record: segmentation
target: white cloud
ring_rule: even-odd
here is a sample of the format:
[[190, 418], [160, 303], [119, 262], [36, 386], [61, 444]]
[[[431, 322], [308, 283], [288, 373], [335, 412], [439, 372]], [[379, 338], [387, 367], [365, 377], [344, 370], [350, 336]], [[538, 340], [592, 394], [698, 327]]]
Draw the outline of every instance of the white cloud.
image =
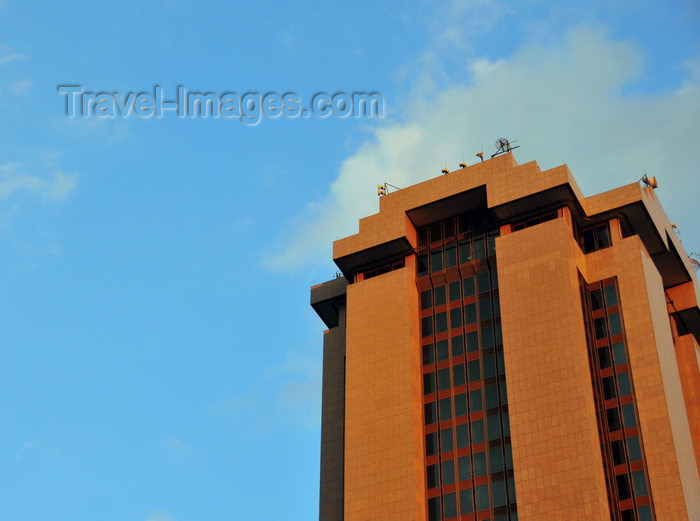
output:
[[14, 162], [0, 165], [0, 201], [5, 200], [18, 193], [23, 192], [50, 201], [57, 201], [65, 198], [77, 187], [77, 175], [57, 170], [46, 165], [39, 165], [31, 163], [18, 163]]
[[166, 513], [159, 511], [149, 514], [145, 521], [175, 521], [175, 519]]
[[[17, 60], [25, 59], [26, 57], [23, 53], [12, 52], [11, 48], [7, 44], [0, 43], [0, 65], [8, 63]], [[4, 7], [4, 4], [1, 4], [2, 0], [0, 0], [0, 8]]]
[[31, 450], [37, 447], [37, 443], [31, 442], [26, 442], [15, 454], [15, 459], [19, 460], [23, 457], [26, 452]]
[[19, 95], [28, 93], [33, 83], [30, 79], [25, 79], [23, 80], [16, 81], [8, 84], [8, 89], [10, 93]]
[[184, 459], [192, 455], [194, 451], [193, 447], [188, 444], [179, 438], [172, 436], [170, 436], [163, 440], [162, 445], [166, 452], [177, 459]]
[[587, 196], [638, 180], [645, 171], [658, 177], [662, 186], [658, 191], [667, 209], [674, 209], [673, 221], [691, 222], [700, 182], [695, 172], [694, 147], [700, 140], [697, 116], [700, 112], [700, 61], [687, 61], [688, 78], [674, 90], [655, 94], [624, 91], [643, 71], [643, 53], [633, 42], [613, 40], [604, 30], [581, 27], [569, 31], [561, 41], [526, 44], [507, 58], [497, 61], [476, 58], [466, 62], [471, 73], [469, 83], [438, 91], [429, 98], [418, 99], [405, 110], [411, 111], [405, 122], [374, 130], [372, 139], [344, 161], [328, 195], [321, 202], [310, 205], [290, 240], [274, 250], [282, 252], [267, 263], [277, 269], [293, 269], [328, 259], [332, 240], [356, 232], [358, 218], [377, 212], [376, 185], [387, 181], [400, 187], [437, 176], [445, 163], [454, 170], [463, 157], [471, 164], [482, 145], [487, 156], [493, 151], [496, 138], [517, 139], [521, 147], [515, 154], [520, 164], [535, 159], [544, 170], [566, 162]]

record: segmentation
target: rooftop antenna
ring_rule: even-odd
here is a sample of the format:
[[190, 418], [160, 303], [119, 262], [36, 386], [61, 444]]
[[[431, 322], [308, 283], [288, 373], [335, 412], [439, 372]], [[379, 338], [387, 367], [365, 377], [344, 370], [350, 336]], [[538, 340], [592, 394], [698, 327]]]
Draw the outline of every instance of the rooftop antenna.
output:
[[459, 167], [462, 168], [466, 168], [467, 166], [466, 162], [464, 160], [464, 155], [463, 158], [462, 162], [459, 163]]
[[481, 162], [483, 162], [483, 143], [481, 146], [481, 152], [477, 153], [476, 156], [480, 158]]
[[448, 174], [449, 172], [449, 170], [446, 165], [446, 160], [445, 162], [445, 166], [441, 171], [442, 174]]
[[[498, 155], [511, 152], [514, 148], [519, 148], [519, 146], [512, 146], [511, 142], [504, 138], [499, 138], [495, 143], [497, 150], [491, 157], [492, 158]], [[513, 143], [517, 142], [514, 139]]]
[[655, 176], [650, 177], [649, 178], [645, 172], [644, 174], [640, 180], [645, 186], [650, 187], [655, 190], [658, 186], [658, 182]]

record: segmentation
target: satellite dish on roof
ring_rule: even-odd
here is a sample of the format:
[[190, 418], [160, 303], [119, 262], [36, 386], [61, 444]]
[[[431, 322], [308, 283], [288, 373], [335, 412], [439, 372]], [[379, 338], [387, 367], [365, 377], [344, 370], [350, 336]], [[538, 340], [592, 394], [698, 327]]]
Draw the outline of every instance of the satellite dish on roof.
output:
[[514, 149], [519, 147], [517, 146], [512, 146], [508, 139], [503, 138], [499, 138], [495, 143], [497, 150], [491, 157], [492, 158], [499, 154], [511, 152]]
[[700, 271], [700, 261], [699, 263], [696, 259], [690, 258], [690, 260], [691, 264], [696, 272]]
[[695, 253], [690, 253], [689, 258], [691, 265], [694, 269], [696, 272], [700, 271], [700, 261], [699, 261], [695, 258], [694, 257], [699, 255]]

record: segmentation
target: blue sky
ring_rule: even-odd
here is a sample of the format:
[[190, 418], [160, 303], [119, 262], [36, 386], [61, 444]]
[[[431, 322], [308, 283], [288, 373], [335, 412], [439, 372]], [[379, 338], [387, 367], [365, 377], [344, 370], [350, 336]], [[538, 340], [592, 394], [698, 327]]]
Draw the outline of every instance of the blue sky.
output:
[[[322, 323], [308, 306], [308, 286], [332, 278], [331, 241], [356, 231], [358, 217], [377, 211], [376, 185], [387, 181], [400, 187], [430, 178], [483, 150], [490, 155], [496, 138], [518, 139], [517, 161], [537, 160], [544, 169], [567, 162], [587, 196], [635, 181], [646, 172], [660, 179], [658, 193], [688, 252], [700, 251], [696, 203], [700, 187], [695, 150], [700, 142], [700, 8], [694, 0], [624, 2], [456, 1], [447, 2], [257, 3], [163, 0], [113, 3], [0, 0], [0, 355], [0, 519], [18, 521], [155, 521], [310, 520], [317, 519]], [[295, 92], [307, 103], [315, 92], [378, 91], [384, 96], [384, 118], [263, 118], [256, 126], [225, 118], [66, 118], [58, 84], [81, 84], [86, 91], [141, 92], [160, 84], [170, 94], [180, 85], [199, 92]]]

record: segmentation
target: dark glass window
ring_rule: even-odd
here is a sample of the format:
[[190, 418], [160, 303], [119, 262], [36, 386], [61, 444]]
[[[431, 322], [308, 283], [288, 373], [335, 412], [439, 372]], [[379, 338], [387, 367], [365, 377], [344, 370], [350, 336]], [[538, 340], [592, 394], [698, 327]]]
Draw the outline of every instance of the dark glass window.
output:
[[604, 395], [604, 399], [610, 399], [616, 396], [614, 381], [613, 377], [606, 377], [602, 379], [602, 383]]
[[484, 259], [486, 255], [485, 256], [485, 251], [484, 236], [474, 238], [473, 242], [474, 250], [474, 259]]
[[616, 475], [616, 481], [618, 494], [618, 498], [621, 500], [627, 499], [631, 497], [631, 492], [628, 477], [626, 474]]
[[484, 356], [483, 362], [483, 366], [484, 378], [488, 378], [496, 376], [496, 361], [494, 355]]
[[[516, 499], [514, 480], [514, 478], [512, 477], [508, 477], [508, 494], [509, 502], [511, 503], [515, 503]], [[517, 518], [517, 513], [516, 516]]]
[[479, 293], [482, 293], [490, 290], [489, 271], [477, 274], [477, 286]]
[[448, 452], [454, 450], [453, 433], [452, 428], [442, 429], [440, 436], [441, 438], [441, 444], [442, 444], [441, 448], [442, 452]]
[[506, 491], [505, 482], [502, 480], [497, 480], [492, 483], [493, 507], [505, 506], [507, 502], [506, 495]]
[[632, 394], [630, 381], [628, 372], [624, 372], [617, 375], [618, 388], [620, 396], [623, 396]]
[[462, 326], [462, 310], [461, 306], [450, 310], [450, 328], [453, 329]]
[[613, 344], [613, 353], [614, 361], [615, 365], [620, 365], [626, 363], [626, 358], [625, 347], [623, 342], [620, 342]]
[[459, 242], [459, 258], [460, 264], [470, 263], [472, 261], [471, 250], [471, 244], [470, 240], [466, 239]]
[[469, 434], [468, 430], [469, 425], [467, 424], [457, 425], [456, 429], [457, 447], [462, 448], [469, 446]]
[[454, 301], [462, 299], [461, 298], [460, 287], [460, 283], [459, 281], [456, 281], [449, 283], [449, 295], [450, 301]]
[[619, 465], [625, 462], [626, 458], [625, 459], [624, 445], [623, 441], [613, 441], [611, 444], [613, 459], [614, 464]]
[[494, 231], [489, 233], [487, 238], [488, 244], [488, 256], [491, 257], [495, 256], [496, 252], [496, 242], [495, 240], [499, 233], [498, 231]]
[[595, 333], [596, 339], [601, 339], [607, 337], [607, 330], [605, 321], [605, 317], [594, 318], [594, 323]]
[[508, 403], [507, 398], [507, 391], [506, 387], [505, 382], [501, 381], [500, 383], [499, 381], [500, 395], [500, 399], [502, 404], [506, 404]]
[[486, 452], [480, 452], [473, 454], [474, 474], [475, 477], [483, 476], [488, 474], [486, 455]]
[[463, 279], [463, 286], [464, 296], [465, 298], [474, 295], [475, 292], [474, 279], [473, 277], [467, 277]]
[[424, 254], [417, 257], [417, 272], [418, 270], [417, 276], [419, 277], [424, 276], [428, 274], [428, 254]]
[[423, 345], [422, 351], [423, 349], [423, 365], [428, 365], [434, 363], [434, 348], [433, 344]]
[[617, 295], [615, 285], [604, 286], [605, 301], [607, 306], [612, 306], [618, 304]]
[[464, 354], [464, 349], [463, 336], [459, 335], [452, 338], [452, 356], [455, 357]]
[[598, 349], [598, 356], [599, 368], [604, 369], [610, 367], [611, 363], [610, 354], [608, 347], [607, 346]]
[[481, 321], [486, 320], [492, 317], [491, 301], [490, 297], [479, 301], [479, 317]]
[[470, 391], [469, 394], [470, 409], [472, 413], [477, 412], [482, 410], [482, 393], [481, 389], [475, 389], [477, 390]]
[[446, 303], [446, 288], [443, 284], [442, 286], [439, 286], [434, 289], [435, 295], [435, 305], [437, 306], [442, 305]]
[[603, 303], [602, 294], [600, 289], [595, 289], [590, 292], [591, 301], [591, 305], [593, 310], [597, 310], [603, 308]]
[[437, 342], [437, 355], [438, 361], [443, 361], [449, 359], [449, 355], [448, 340], [441, 340]]
[[426, 309], [432, 307], [432, 291], [431, 289], [421, 292], [421, 309]]
[[430, 402], [425, 404], [424, 408], [425, 420], [426, 425], [432, 424], [437, 421], [437, 411], [436, 402]]
[[636, 497], [647, 495], [648, 493], [647, 485], [644, 470], [639, 470], [632, 472], [632, 479], [634, 488], [634, 492]]
[[651, 512], [651, 508], [649, 505], [639, 506], [638, 511], [639, 521], [653, 521], [652, 515]]
[[498, 390], [498, 384], [493, 384], [495, 385], [490, 385], [485, 388], [485, 406], [487, 410], [493, 407], [497, 407], [499, 405]]
[[424, 394], [429, 394], [434, 393], [436, 389], [435, 384], [435, 372], [431, 372], [423, 375], [424, 385]]
[[610, 334], [613, 335], [617, 335], [622, 333], [622, 327], [619, 313], [610, 314], [608, 318], [609, 322]]
[[431, 273], [439, 272], [443, 269], [442, 256], [442, 250], [439, 249], [431, 251], [430, 256], [431, 269]]
[[471, 423], [472, 430], [472, 444], [484, 443], [484, 431], [483, 420], [478, 420]]
[[440, 421], [448, 420], [452, 418], [451, 403], [451, 397], [446, 397], [448, 398], [440, 399], [439, 401]]
[[494, 340], [493, 329], [490, 327], [485, 327], [481, 329], [482, 344], [482, 348], [484, 349], [494, 346]]
[[418, 241], [419, 246], [423, 246], [427, 245], [428, 241], [428, 229], [426, 228], [420, 228], [418, 231]]
[[446, 239], [455, 235], [455, 223], [454, 219], [447, 219], [449, 220], [444, 221], [444, 235]]
[[489, 441], [500, 439], [501, 435], [501, 431], [500, 416], [491, 416], [487, 418], [487, 425], [488, 437]]
[[441, 510], [440, 497], [428, 498], [428, 521], [440, 521], [442, 518], [441, 514]]
[[510, 430], [509, 417], [508, 413], [503, 413], [502, 415], [503, 431], [503, 436], [510, 436]]
[[459, 480], [462, 481], [472, 478], [471, 477], [470, 456], [467, 455], [458, 459], [458, 470]]
[[636, 420], [635, 415], [634, 408], [633, 404], [626, 404], [622, 406], [622, 410], [623, 422], [625, 429], [637, 426], [636, 425]]
[[467, 352], [473, 352], [478, 351], [479, 346], [478, 331], [473, 331], [466, 334], [467, 344]]
[[595, 250], [595, 239], [594, 230], [591, 228], [582, 231], [583, 245], [583, 249], [584, 253], [588, 253]]
[[426, 436], [426, 456], [430, 456], [438, 454], [439, 450], [438, 443], [438, 437], [437, 433], [427, 433]]
[[617, 408], [606, 409], [608, 428], [611, 433], [612, 432], [619, 430], [621, 427], [619, 415]]
[[462, 393], [455, 396], [455, 416], [458, 417], [467, 415], [467, 411], [466, 394]]
[[439, 477], [439, 465], [436, 464], [427, 466], [427, 482], [428, 488], [434, 488], [440, 485]]
[[460, 514], [469, 514], [473, 513], [473, 506], [472, 489], [460, 490]]
[[609, 247], [611, 245], [610, 236], [610, 232], [609, 227], [607, 223], [603, 225], [598, 225], [596, 228], [597, 241], [598, 249]]
[[447, 316], [446, 312], [440, 312], [435, 315], [435, 327], [436, 333], [439, 333], [447, 331]]
[[422, 334], [423, 337], [430, 336], [433, 334], [432, 320], [432, 316], [427, 316], [429, 317], [424, 317], [421, 322], [421, 326]]
[[641, 461], [642, 457], [641, 456], [641, 449], [638, 437], [634, 436], [627, 439], [628, 452], [630, 461], [633, 462], [637, 461]]
[[488, 485], [483, 485], [476, 487], [476, 507], [477, 511], [485, 510], [490, 508], [490, 503]]
[[479, 381], [481, 377], [480, 370], [480, 363], [479, 359], [475, 359], [468, 362], [467, 366], [468, 370], [468, 378], [469, 382], [474, 382]]
[[505, 461], [506, 469], [512, 469], [513, 467], [512, 452], [512, 448], [510, 444], [509, 443], [504, 446], [505, 454]]
[[465, 384], [465, 371], [464, 364], [458, 364], [453, 367], [453, 384], [455, 387], [460, 386]]
[[445, 390], [451, 388], [450, 373], [450, 368], [449, 367], [438, 370], [438, 384], [439, 390]]
[[442, 228], [441, 223], [436, 223], [430, 226], [430, 241], [432, 242], [436, 242], [441, 240], [442, 238]]
[[464, 306], [465, 312], [465, 324], [469, 324], [476, 323], [477, 319], [476, 312], [476, 306], [473, 302]]
[[447, 519], [455, 518], [457, 515], [456, 497], [456, 493], [448, 493], [444, 495], [444, 518]]
[[454, 483], [455, 479], [454, 464], [454, 460], [442, 461], [442, 472], [443, 484], [448, 485]]
[[489, 451], [489, 456], [490, 472], [492, 473], [499, 472], [504, 470], [503, 455], [501, 447], [497, 447]]
[[621, 520], [624, 521], [635, 521], [634, 515], [634, 511], [633, 509], [629, 509], [621, 512]]
[[451, 268], [457, 266], [457, 253], [456, 246], [452, 245], [445, 248], [445, 268]]

